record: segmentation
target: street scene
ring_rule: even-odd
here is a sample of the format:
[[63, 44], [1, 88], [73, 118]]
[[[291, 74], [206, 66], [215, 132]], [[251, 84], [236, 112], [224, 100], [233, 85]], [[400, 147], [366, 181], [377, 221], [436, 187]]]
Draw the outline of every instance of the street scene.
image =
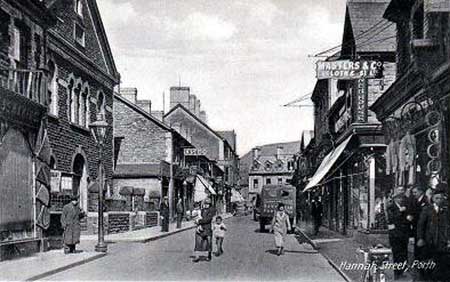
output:
[[230, 0], [225, 2], [194, 0], [0, 0], [0, 281], [386, 281], [450, 281], [449, 148], [450, 64], [450, 0]]

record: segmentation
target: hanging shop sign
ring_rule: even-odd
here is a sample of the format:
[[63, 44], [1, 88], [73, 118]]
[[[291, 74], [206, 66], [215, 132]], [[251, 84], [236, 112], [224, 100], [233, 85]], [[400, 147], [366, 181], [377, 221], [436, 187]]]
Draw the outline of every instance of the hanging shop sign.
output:
[[205, 149], [186, 148], [185, 150], [184, 148], [184, 155], [187, 156], [203, 156], [207, 154], [207, 150]]
[[316, 75], [317, 79], [332, 79], [349, 80], [353, 80], [361, 78], [381, 78], [383, 75], [383, 62], [379, 61], [359, 61], [341, 60], [336, 61], [318, 61], [316, 64]]
[[60, 192], [61, 190], [61, 181], [62, 175], [61, 171], [53, 170], [52, 169], [50, 173], [51, 175], [51, 182], [50, 184], [51, 188], [51, 192]]
[[362, 123], [367, 122], [368, 116], [367, 106], [368, 100], [368, 86], [367, 79], [363, 78], [359, 78], [357, 82], [356, 109], [356, 122], [360, 122]]

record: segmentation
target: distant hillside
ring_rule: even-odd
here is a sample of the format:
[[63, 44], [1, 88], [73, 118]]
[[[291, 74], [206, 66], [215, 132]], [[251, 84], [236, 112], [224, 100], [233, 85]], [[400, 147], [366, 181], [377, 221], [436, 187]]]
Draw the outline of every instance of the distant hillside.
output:
[[[283, 149], [283, 154], [287, 154], [292, 155], [300, 151], [300, 145], [301, 141], [293, 141], [295, 142], [276, 143], [259, 146], [260, 150], [259, 156], [275, 156], [277, 152], [277, 148], [282, 145]], [[251, 150], [240, 158], [240, 186], [248, 186], [248, 179], [249, 169], [252, 164], [253, 156], [252, 150]]]

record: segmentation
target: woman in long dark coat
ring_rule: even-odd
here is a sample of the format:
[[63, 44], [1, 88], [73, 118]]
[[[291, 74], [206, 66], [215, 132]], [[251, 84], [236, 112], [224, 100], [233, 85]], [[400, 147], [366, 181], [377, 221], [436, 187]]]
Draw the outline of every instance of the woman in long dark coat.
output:
[[76, 244], [80, 243], [80, 231], [81, 233], [80, 219], [84, 217], [85, 215], [78, 205], [78, 197], [74, 195], [71, 198], [71, 202], [65, 205], [62, 212], [61, 219], [61, 224], [64, 231], [63, 237], [64, 247], [64, 253], [74, 253], [75, 251]]
[[212, 257], [211, 255], [212, 251], [212, 220], [216, 213], [216, 209], [211, 206], [211, 201], [208, 197], [207, 199], [205, 199], [203, 207], [201, 211], [201, 219], [196, 220], [196, 224], [202, 228], [197, 228], [195, 235], [195, 248], [194, 246], [195, 257], [192, 262], [197, 262], [200, 260], [198, 252], [208, 252], [207, 261], [210, 261]]
[[164, 232], [168, 232], [169, 230], [169, 218], [170, 214], [168, 198], [166, 195], [163, 200], [163, 203], [161, 203], [160, 208], [161, 226], [161, 231]]

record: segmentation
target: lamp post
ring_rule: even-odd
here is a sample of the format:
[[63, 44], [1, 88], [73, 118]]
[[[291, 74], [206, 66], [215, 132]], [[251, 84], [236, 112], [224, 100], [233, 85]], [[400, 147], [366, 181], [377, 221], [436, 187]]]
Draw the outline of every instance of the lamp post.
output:
[[95, 247], [95, 251], [100, 252], [107, 252], [107, 245], [105, 244], [104, 237], [103, 211], [103, 188], [104, 184], [103, 165], [102, 159], [103, 147], [106, 134], [106, 130], [108, 125], [104, 118], [103, 114], [98, 114], [96, 121], [90, 124], [90, 128], [96, 142], [97, 147], [99, 152], [98, 171], [98, 175], [97, 179], [98, 185], [98, 231], [98, 242]]

